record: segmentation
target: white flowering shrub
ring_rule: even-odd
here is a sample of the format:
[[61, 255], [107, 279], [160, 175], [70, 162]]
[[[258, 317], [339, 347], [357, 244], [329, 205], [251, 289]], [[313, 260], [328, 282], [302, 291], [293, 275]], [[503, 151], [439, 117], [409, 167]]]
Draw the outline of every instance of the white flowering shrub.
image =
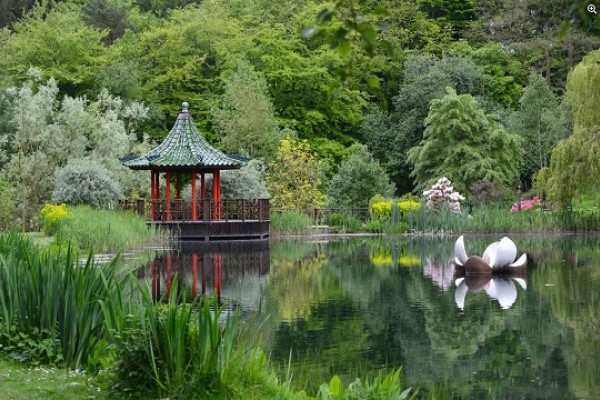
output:
[[465, 199], [462, 195], [454, 190], [449, 179], [445, 177], [441, 177], [437, 182], [433, 184], [431, 188], [422, 192], [426, 199], [426, 204], [430, 209], [440, 210], [445, 206], [450, 208], [454, 212], [461, 212], [461, 207], [460, 202]]
[[107, 169], [98, 162], [92, 159], [75, 159], [68, 162], [66, 166], [58, 171], [56, 175], [56, 185], [55, 189], [52, 193], [52, 199], [53, 203], [85, 204], [97, 207], [123, 198], [122, 192], [120, 186], [111, 178]]

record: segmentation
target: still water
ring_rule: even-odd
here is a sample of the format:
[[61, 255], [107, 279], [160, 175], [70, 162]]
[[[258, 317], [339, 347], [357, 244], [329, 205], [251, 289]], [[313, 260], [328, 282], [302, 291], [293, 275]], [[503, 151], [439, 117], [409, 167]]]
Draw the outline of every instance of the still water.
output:
[[[151, 280], [155, 294], [166, 293], [177, 278], [187, 295], [218, 294], [224, 304], [241, 308], [243, 319], [261, 322], [260, 339], [272, 365], [285, 381], [291, 374], [293, 387], [314, 394], [321, 383], [338, 373], [346, 385], [357, 377], [372, 377], [375, 373], [402, 367], [403, 382], [437, 398], [536, 399], [596, 399], [600, 394], [600, 248], [598, 237], [512, 236], [520, 254], [526, 251], [530, 260], [526, 274], [518, 279], [481, 280], [457, 287], [452, 264], [454, 237], [442, 239], [378, 238], [350, 238], [325, 241], [292, 241], [207, 243], [179, 243], [171, 252], [163, 254], [141, 272], [141, 277]], [[465, 242], [468, 255], [481, 255], [486, 246], [501, 237], [467, 237]]]

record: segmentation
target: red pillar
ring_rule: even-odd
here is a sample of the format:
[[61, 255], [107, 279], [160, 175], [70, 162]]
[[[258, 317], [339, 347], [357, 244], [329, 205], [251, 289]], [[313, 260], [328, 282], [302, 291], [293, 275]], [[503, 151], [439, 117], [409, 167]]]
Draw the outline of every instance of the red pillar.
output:
[[171, 221], [171, 202], [170, 183], [170, 172], [168, 169], [166, 172], [166, 221]]
[[156, 260], [153, 260], [152, 265], [151, 273], [152, 277], [152, 295], [154, 300], [157, 301], [160, 297], [160, 274], [158, 270]]
[[198, 293], [198, 256], [195, 252], [192, 255], [192, 295], [194, 298], [197, 297]]
[[214, 170], [213, 173], [212, 189], [213, 193], [213, 220], [221, 220], [220, 194], [220, 170]]
[[192, 211], [191, 216], [192, 214], [192, 221], [197, 221], [197, 203], [196, 182], [196, 174], [195, 170], [192, 170], [191, 175], [191, 184], [192, 198], [191, 203]]
[[155, 171], [151, 170], [151, 174], [150, 203], [150, 220], [153, 221], [155, 220], [155, 200], [156, 196], [155, 187]]

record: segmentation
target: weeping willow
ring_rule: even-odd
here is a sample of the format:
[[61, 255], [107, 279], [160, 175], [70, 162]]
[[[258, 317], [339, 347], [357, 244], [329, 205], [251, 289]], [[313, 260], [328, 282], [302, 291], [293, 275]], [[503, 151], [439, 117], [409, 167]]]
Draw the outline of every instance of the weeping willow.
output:
[[542, 169], [536, 174], [535, 181], [536, 188], [547, 195], [549, 199], [555, 201], [562, 207], [569, 206], [573, 197], [588, 189], [597, 187], [600, 173], [600, 49], [587, 55], [573, 70], [568, 77], [565, 98], [572, 106], [574, 115], [574, 130], [571, 136], [561, 141], [552, 152], [550, 167]]

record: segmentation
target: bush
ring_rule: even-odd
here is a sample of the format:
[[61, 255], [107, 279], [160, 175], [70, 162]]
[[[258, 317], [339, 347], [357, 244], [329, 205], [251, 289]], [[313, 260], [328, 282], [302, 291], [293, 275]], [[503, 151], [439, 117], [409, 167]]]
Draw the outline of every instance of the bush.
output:
[[361, 230], [362, 225], [359, 219], [352, 215], [344, 213], [331, 213], [327, 218], [327, 224], [336, 231], [355, 232]]
[[67, 208], [67, 205], [63, 203], [58, 205], [50, 204], [45, 205], [40, 212], [40, 215], [44, 232], [48, 235], [53, 235], [57, 233], [62, 223], [69, 218], [73, 216], [72, 215]]
[[68, 162], [66, 166], [57, 172], [57, 182], [56, 187], [52, 194], [52, 201], [57, 203], [62, 202], [72, 204], [84, 204], [96, 207], [124, 198], [120, 187], [116, 182], [112, 180], [107, 169], [93, 159], [76, 159]]
[[82, 265], [76, 252], [68, 250], [55, 256], [41, 251], [19, 234], [0, 235], [0, 350], [11, 358], [36, 364], [43, 363], [62, 364], [71, 369], [97, 366], [106, 351], [104, 338], [103, 316], [99, 301], [115, 295], [121, 295], [119, 285], [122, 278], [117, 276], [118, 270], [116, 260], [102, 267], [94, 265], [91, 257]]
[[338, 173], [333, 177], [329, 183], [327, 193], [329, 197], [328, 204], [333, 207], [351, 208], [354, 207], [367, 207], [370, 199], [377, 194], [381, 194], [385, 196], [391, 196], [394, 192], [394, 185], [392, 184], [388, 175], [378, 162], [374, 160], [365, 145], [355, 145], [351, 147], [351, 153], [348, 159], [342, 162]]

